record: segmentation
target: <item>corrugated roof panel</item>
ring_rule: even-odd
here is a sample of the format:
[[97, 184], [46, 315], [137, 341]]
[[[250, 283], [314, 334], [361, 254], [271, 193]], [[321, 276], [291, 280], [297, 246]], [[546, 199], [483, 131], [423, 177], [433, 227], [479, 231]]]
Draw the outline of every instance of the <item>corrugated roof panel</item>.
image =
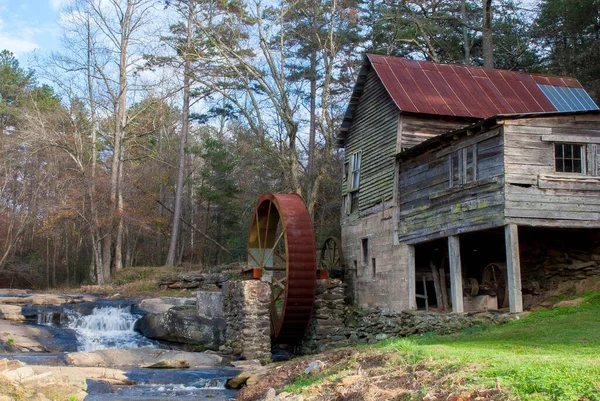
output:
[[436, 88], [448, 106], [452, 111], [452, 115], [456, 115], [461, 116], [470, 115], [469, 110], [465, 106], [461, 99], [456, 94], [448, 84], [444, 78], [443, 74], [442, 75], [439, 71], [435, 72], [429, 72], [428, 77], [432, 83]]
[[521, 99], [528, 109], [529, 112], [543, 112], [556, 111], [555, 107], [541, 91], [536, 83], [534, 78], [529, 74], [519, 73], [520, 82], [524, 89], [519, 95]]
[[489, 96], [495, 105], [498, 109], [500, 114], [509, 114], [514, 113], [514, 109], [507, 100], [505, 96], [501, 93], [492, 80], [486, 77], [486, 79], [477, 79], [476, 81]]
[[575, 88], [574, 90], [578, 95], [578, 99], [579, 99], [587, 105], [587, 109], [590, 110], [598, 110], [599, 108], [594, 102], [587, 92], [582, 88]]
[[554, 87], [558, 93], [561, 97], [563, 101], [567, 103], [568, 109], [569, 111], [582, 110], [583, 110], [581, 106], [574, 96], [573, 97], [571, 93], [567, 87], [562, 87], [558, 86], [560, 87]]
[[486, 102], [484, 102], [481, 96], [478, 96], [480, 90], [478, 85], [474, 84], [472, 76], [459, 75], [455, 76], [445, 76], [446, 80], [450, 81], [450, 85], [454, 88], [458, 95], [474, 117], [484, 118], [482, 117], [487, 114], [485, 107]]
[[378, 75], [383, 82], [396, 82], [392, 85], [385, 84], [388, 92], [397, 105], [400, 110], [409, 110], [418, 112], [418, 108], [413, 101], [414, 96], [405, 91], [405, 88], [398, 81], [396, 77], [390, 68], [386, 66], [382, 66], [379, 68], [375, 68]]
[[409, 69], [408, 72], [416, 83], [417, 82], [427, 101], [436, 112], [435, 114], [448, 115], [456, 115], [448, 106], [428, 77], [434, 71], [427, 71], [419, 69]]
[[569, 107], [566, 103], [562, 98], [554, 86], [550, 85], [540, 85], [545, 88], [542, 90], [547, 97], [552, 103], [557, 110], [558, 111], [569, 111]]
[[563, 86], [546, 85], [538, 84], [539, 88], [547, 97], [558, 111], [575, 111], [598, 110], [598, 107], [583, 88], [571, 88]]
[[586, 110], [588, 109], [588, 105], [586, 105], [585, 101], [579, 97], [576, 91], [577, 88], [572, 88], [568, 87], [570, 88], [564, 88], [569, 91], [573, 99], [576, 104], [577, 110]]
[[388, 56], [368, 55], [369, 59], [388, 92], [400, 109], [409, 112], [455, 116], [485, 118], [498, 114], [566, 111], [577, 110], [584, 105], [587, 109], [598, 109], [578, 81], [572, 78], [555, 77], [544, 75], [457, 65], [446, 65]]

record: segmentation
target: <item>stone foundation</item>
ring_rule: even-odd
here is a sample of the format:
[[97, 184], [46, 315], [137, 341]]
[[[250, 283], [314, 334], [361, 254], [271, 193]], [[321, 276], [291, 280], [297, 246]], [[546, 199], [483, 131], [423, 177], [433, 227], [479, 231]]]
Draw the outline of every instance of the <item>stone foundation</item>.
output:
[[548, 298], [571, 289], [575, 292], [581, 292], [578, 288], [587, 280], [600, 278], [600, 233], [580, 231], [562, 231], [540, 230], [531, 232], [523, 230], [521, 249], [521, 268], [524, 308], [535, 308], [541, 302]]
[[271, 359], [270, 316], [270, 287], [268, 283], [256, 280], [248, 280], [246, 281], [231, 281], [227, 287], [224, 298], [225, 312], [227, 325], [225, 346], [221, 347], [223, 351], [228, 351], [245, 359]]
[[453, 313], [439, 313], [420, 311], [414, 311], [392, 312], [379, 309], [355, 309], [346, 305], [343, 300], [346, 285], [339, 280], [317, 280], [317, 294], [313, 316], [309, 329], [299, 348], [300, 352], [307, 354], [316, 353], [334, 347], [379, 341], [391, 337], [400, 337], [418, 334], [422, 334], [433, 331], [443, 334], [448, 334], [457, 332], [464, 328], [476, 325], [503, 324], [515, 319], [515, 315], [501, 312], [477, 312], [457, 314]]

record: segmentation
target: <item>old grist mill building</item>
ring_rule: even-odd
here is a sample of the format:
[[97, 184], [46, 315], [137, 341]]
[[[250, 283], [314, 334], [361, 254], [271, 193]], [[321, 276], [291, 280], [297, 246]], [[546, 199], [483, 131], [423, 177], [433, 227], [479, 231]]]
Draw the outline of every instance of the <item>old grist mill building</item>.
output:
[[533, 305], [539, 292], [557, 285], [560, 280], [581, 278], [598, 270], [600, 261], [600, 155], [600, 111], [576, 79], [410, 60], [395, 57], [366, 55], [338, 137], [339, 146], [345, 150], [342, 220], [342, 247], [356, 302], [363, 307], [378, 307], [394, 311], [413, 309], [451, 310], [455, 312], [508, 307], [513, 313]]

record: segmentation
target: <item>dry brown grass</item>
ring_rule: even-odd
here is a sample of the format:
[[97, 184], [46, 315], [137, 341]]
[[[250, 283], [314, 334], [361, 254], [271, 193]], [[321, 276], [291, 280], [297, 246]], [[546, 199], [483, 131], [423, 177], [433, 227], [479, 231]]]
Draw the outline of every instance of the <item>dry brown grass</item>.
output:
[[[397, 352], [385, 350], [347, 348], [339, 350], [329, 351], [314, 356], [299, 358], [283, 364], [273, 366], [267, 375], [268, 379], [249, 387], [242, 388], [235, 398], [242, 401], [258, 401], [272, 386], [278, 393], [286, 388], [292, 391], [301, 393], [306, 401], [381, 401], [385, 400], [404, 401], [412, 400], [443, 401], [493, 401], [506, 400], [509, 396], [504, 392], [490, 388], [475, 389], [464, 385], [464, 378], [455, 370], [446, 370], [434, 368], [427, 363], [408, 364]], [[313, 377], [307, 377], [302, 373], [311, 361], [319, 360], [325, 364], [324, 371]]]
[[129, 298], [168, 296], [181, 297], [191, 296], [194, 290], [159, 288], [158, 283], [161, 278], [166, 275], [197, 272], [205, 271], [200, 265], [195, 265], [187, 264], [179, 267], [163, 266], [129, 267], [117, 272], [110, 282], [104, 285], [87, 285], [76, 288], [58, 288], [47, 291], [56, 293], [75, 292], [106, 296], [114, 296], [118, 295]]

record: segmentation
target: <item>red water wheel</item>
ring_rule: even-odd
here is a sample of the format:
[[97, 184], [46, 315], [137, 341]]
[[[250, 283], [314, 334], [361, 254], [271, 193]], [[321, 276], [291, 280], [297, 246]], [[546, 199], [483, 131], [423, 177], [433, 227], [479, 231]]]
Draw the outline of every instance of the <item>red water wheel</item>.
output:
[[262, 269], [262, 280], [269, 282], [271, 286], [271, 333], [275, 342], [289, 344], [297, 343], [305, 333], [311, 317], [315, 297], [316, 277], [316, 255], [313, 229], [309, 213], [301, 197], [295, 194], [279, 194], [265, 193], [259, 198], [252, 218], [247, 247], [247, 262], [249, 267]]

